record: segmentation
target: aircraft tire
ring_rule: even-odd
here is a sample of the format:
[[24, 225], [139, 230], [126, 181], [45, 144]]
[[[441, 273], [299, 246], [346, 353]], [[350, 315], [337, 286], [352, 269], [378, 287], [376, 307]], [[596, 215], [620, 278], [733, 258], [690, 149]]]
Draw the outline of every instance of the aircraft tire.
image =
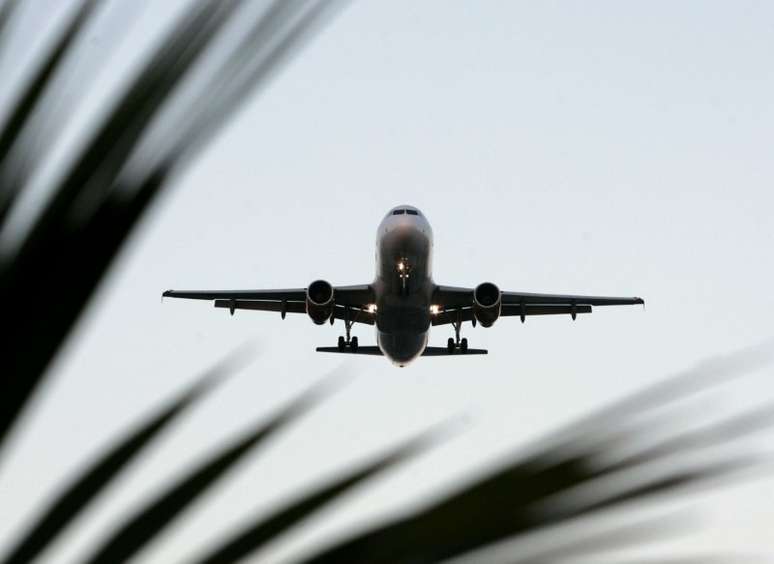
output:
[[344, 351], [346, 345], [345, 340], [343, 336], [339, 336], [337, 345], [339, 351]]
[[351, 340], [350, 346], [353, 352], [356, 352], [358, 349], [358, 339], [355, 335], [355, 337], [352, 337]]
[[447, 341], [447, 349], [450, 354], [454, 352], [455, 347], [455, 343], [453, 338], [449, 338]]
[[462, 338], [461, 341], [460, 346], [461, 352], [465, 353], [468, 349], [468, 342], [467, 338]]

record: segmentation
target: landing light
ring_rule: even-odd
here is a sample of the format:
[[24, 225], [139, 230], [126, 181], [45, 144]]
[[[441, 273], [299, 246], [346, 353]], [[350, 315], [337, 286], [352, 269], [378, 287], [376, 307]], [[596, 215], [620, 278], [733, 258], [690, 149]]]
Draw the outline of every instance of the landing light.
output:
[[436, 305], [431, 305], [430, 307], [430, 311], [431, 315], [437, 315], [440, 311], [440, 306]]
[[398, 269], [399, 271], [403, 271], [405, 267], [404, 263], [402, 261], [398, 263]]
[[369, 304], [367, 307], [367, 311], [370, 313], [374, 313], [377, 311], [377, 307], [376, 304]]

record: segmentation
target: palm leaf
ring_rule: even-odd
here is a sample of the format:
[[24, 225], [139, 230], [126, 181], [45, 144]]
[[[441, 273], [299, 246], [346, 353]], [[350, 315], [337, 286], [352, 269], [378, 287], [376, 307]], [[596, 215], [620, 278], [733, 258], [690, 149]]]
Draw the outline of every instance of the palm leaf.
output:
[[13, 14], [14, 9], [18, 6], [18, 0], [6, 0], [0, 4], [0, 47], [2, 47], [2, 42], [4, 38], [4, 33]]
[[563, 535], [554, 534], [549, 537], [548, 547], [537, 550], [527, 551], [528, 555], [516, 556], [518, 550], [514, 547], [510, 552], [515, 555], [509, 560], [509, 564], [538, 564], [561, 561], [586, 555], [599, 555], [606, 552], [629, 548], [633, 545], [639, 545], [648, 540], [663, 540], [667, 537], [675, 535], [682, 531], [683, 520], [659, 518], [622, 526], [612, 527], [600, 532], [574, 539], [569, 542], [564, 542]]
[[159, 534], [181, 513], [220, 479], [224, 474], [249, 453], [308, 410], [317, 403], [329, 388], [329, 384], [326, 382], [313, 388], [283, 408], [266, 422], [261, 422], [232, 444], [212, 454], [172, 486], [150, 502], [128, 519], [113, 532], [86, 561], [90, 564], [119, 562], [127, 560]]
[[[164, 121], [193, 74], [249, 3], [234, 0], [201, 0], [176, 23], [79, 149], [64, 174], [51, 187], [52, 196], [13, 251], [0, 257], [0, 289], [6, 297], [5, 322], [15, 329], [0, 343], [0, 353], [10, 360], [0, 384], [0, 445], [127, 238], [169, 180], [235, 110], [248, 93], [264, 83], [325, 18], [334, 2], [319, 0], [276, 0], [252, 23], [248, 33], [211, 70], [211, 76], [193, 95], [184, 119]], [[631, 454], [620, 446], [636, 444], [649, 432], [636, 418], [704, 386], [695, 379], [709, 376], [705, 370], [652, 388], [561, 431], [508, 461], [497, 471], [465, 485], [445, 497], [312, 555], [307, 561], [429, 562], [462, 555], [602, 512], [725, 477], [754, 464], [748, 459], [676, 465], [675, 460], [704, 449], [716, 449], [771, 424], [772, 414], [768, 407], [696, 431], [677, 435]], [[207, 458], [117, 527], [91, 555], [89, 562], [121, 562], [137, 554], [237, 463], [315, 403], [320, 392], [313, 390]], [[6, 562], [25, 562], [39, 555], [160, 433], [209, 387], [212, 378], [206, 377], [107, 450], [59, 494], [25, 536], [16, 543]], [[0, 228], [28, 183], [23, 164], [46, 160], [46, 145], [21, 144], [22, 137], [47, 126], [33, 117], [48, 104], [45, 94], [96, 6], [98, 0], [78, 0], [73, 14], [21, 91], [0, 134]], [[421, 442], [411, 442], [256, 519], [203, 557], [204, 562], [232, 561], [253, 553], [338, 497], [376, 474], [401, 462], [417, 451]], [[532, 555], [531, 564], [638, 542], [643, 531], [620, 529], [582, 537], [567, 547]], [[0, 42], [4, 39], [17, 0], [0, 3]], [[720, 379], [743, 371], [736, 365], [719, 370]], [[673, 464], [668, 470], [653, 468], [666, 463]]]
[[0, 224], [2, 224], [22, 187], [21, 181], [9, 162], [12, 148], [29, 122], [33, 112], [50, 83], [53, 76], [80, 33], [97, 4], [96, 0], [83, 0], [68, 24], [43, 61], [27, 87], [13, 105], [13, 111], [0, 131]]
[[43, 551], [112, 481], [123, 470], [164, 430], [206, 392], [226, 375], [234, 371], [238, 358], [232, 355], [208, 371], [179, 396], [171, 401], [156, 414], [149, 417], [122, 439], [116, 439], [107, 450], [85, 469], [48, 504], [41, 517], [19, 541], [2, 562], [6, 564], [19, 564], [31, 561]]
[[346, 473], [343, 477], [310, 492], [296, 500], [276, 510], [267, 516], [259, 518], [203, 557], [195, 561], [199, 564], [224, 564], [237, 561], [251, 554], [269, 542], [274, 540], [290, 528], [310, 516], [319, 509], [374, 475], [402, 462], [422, 451], [429, 442], [430, 434], [408, 442], [355, 471]]
[[[151, 101], [158, 104], [165, 91], [151, 86], [160, 82], [169, 88], [184, 65], [175, 65], [178, 57], [162, 50], [110, 117], [58, 188], [55, 195], [11, 262], [0, 265], [0, 283], [6, 295], [33, 295], [40, 298], [56, 291], [56, 299], [46, 304], [47, 322], [41, 331], [40, 324], [23, 314], [27, 306], [10, 308], [9, 315], [20, 322], [19, 333], [2, 344], [12, 363], [10, 373], [13, 378], [3, 380], [3, 392], [0, 396], [0, 441], [13, 422], [41, 377], [44, 370], [104, 272], [104, 263], [114, 255], [117, 249], [94, 241], [81, 247], [82, 259], [78, 260], [77, 244], [82, 242], [83, 222], [73, 223], [71, 207], [76, 199], [90, 188], [103, 189], [110, 184], [110, 178], [127, 159], [127, 137], [138, 136], [152, 109]], [[208, 11], [202, 9], [167, 42], [180, 51], [207, 22]], [[90, 249], [96, 247], [109, 256], [92, 267], [80, 270]], [[62, 280], [61, 285], [51, 289], [49, 280]], [[159, 67], [165, 64], [174, 70], [165, 71]], [[165, 76], [170, 79], [165, 82], [158, 79]], [[136, 90], [147, 86], [143, 93]]]
[[[158, 153], [168, 156], [161, 165], [156, 164], [138, 179], [121, 178], [121, 172], [134, 157], [149, 127], [159, 118], [167, 102], [243, 4], [234, 0], [219, 1], [208, 0], [199, 3], [175, 26], [97, 129], [56, 187], [53, 196], [17, 250], [0, 262], [0, 287], [4, 295], [35, 296], [35, 306], [45, 307], [46, 323], [41, 325], [36, 315], [30, 315], [30, 301], [20, 299], [8, 304], [5, 318], [17, 328], [0, 346], [0, 352], [10, 359], [9, 375], [0, 382], [0, 443], [42, 377], [43, 373], [121, 247], [144, 212], [165, 184], [172, 165], [178, 165], [180, 151], [188, 146], [172, 135]], [[249, 84], [244, 83], [236, 89], [223, 85], [231, 94], [229, 112], [234, 111], [237, 99]], [[224, 64], [247, 65], [253, 61], [243, 53], [233, 53]], [[302, 23], [285, 31], [297, 41], [311, 26]], [[270, 75], [265, 67], [264, 72], [251, 75], [256, 82]], [[202, 131], [197, 139], [199, 143], [212, 132]], [[307, 15], [306, 3], [296, 7]], [[46, 299], [54, 293], [57, 299]]]
[[[648, 425], [637, 431], [621, 431], [613, 442], [605, 432], [585, 430], [574, 433], [567, 429], [568, 440], [521, 456], [501, 470], [475, 482], [433, 504], [345, 541], [305, 560], [309, 563], [344, 562], [433, 562], [450, 558], [512, 538], [637, 501], [645, 501], [659, 495], [680, 491], [754, 467], [757, 460], [743, 458], [685, 465], [675, 463], [699, 449], [715, 448], [741, 437], [771, 421], [771, 412], [764, 410], [723, 425], [726, 432], [712, 439], [715, 426], [675, 439], [666, 439], [656, 446], [614, 462], [606, 461], [616, 455], [615, 443], [634, 445], [648, 433]], [[626, 427], [631, 422], [618, 416], [598, 421], [602, 428]], [[665, 463], [674, 466], [667, 470], [659, 470]]]

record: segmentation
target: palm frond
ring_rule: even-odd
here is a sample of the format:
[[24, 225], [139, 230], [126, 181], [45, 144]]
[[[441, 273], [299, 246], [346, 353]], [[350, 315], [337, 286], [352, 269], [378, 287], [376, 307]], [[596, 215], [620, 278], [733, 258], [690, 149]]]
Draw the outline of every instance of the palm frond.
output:
[[0, 224], [2, 224], [23, 187], [23, 179], [19, 170], [15, 170], [11, 162], [11, 148], [16, 144], [25, 128], [29, 125], [30, 118], [50, 84], [53, 76], [83, 29], [85, 24], [97, 5], [96, 0], [83, 0], [73, 15], [58, 39], [44, 58], [36, 72], [16, 102], [12, 105], [13, 111], [0, 131]]
[[[191, 143], [174, 136], [162, 137], [162, 146], [155, 152], [167, 157], [148, 167], [138, 179], [121, 176], [128, 163], [137, 157], [137, 151], [150, 128], [162, 115], [166, 103], [191, 73], [226, 27], [240, 12], [241, 2], [208, 0], [199, 3], [175, 25], [98, 127], [53, 191], [53, 195], [17, 249], [0, 261], [0, 287], [4, 295], [34, 296], [35, 304], [45, 303], [46, 323], [41, 324], [37, 315], [30, 315], [30, 301], [20, 299], [8, 304], [5, 318], [17, 328], [0, 346], [0, 351], [10, 360], [9, 375], [0, 384], [0, 443], [42, 378], [43, 373], [121, 247], [146, 209], [165, 185], [172, 167], [178, 165]], [[259, 55], [261, 72], [254, 71], [254, 53], [231, 53], [219, 66], [253, 69], [246, 78], [239, 72], [234, 87], [224, 84], [228, 104], [215, 104], [217, 111], [199, 116], [189, 115], [193, 123], [211, 122], [214, 115], [223, 118], [235, 109], [250, 85], [265, 79], [280, 59], [274, 49]], [[298, 18], [276, 41], [286, 51], [312, 29], [311, 20], [319, 21], [319, 6], [327, 6], [330, 2], [293, 3]], [[199, 127], [196, 142], [200, 144], [215, 131]], [[16, 194], [18, 187], [0, 187], [0, 193]], [[53, 293], [57, 294], [55, 300], [46, 299]], [[27, 114], [18, 110], [11, 115]]]
[[370, 463], [357, 470], [348, 472], [341, 478], [305, 494], [298, 499], [274, 511], [268, 515], [257, 519], [221, 545], [213, 549], [206, 555], [195, 561], [199, 564], [223, 564], [239, 561], [262, 547], [267, 543], [275, 540], [286, 531], [346, 492], [375, 475], [408, 459], [423, 451], [434, 434], [430, 433], [401, 445]]
[[5, 37], [5, 32], [15, 9], [16, 9], [20, 0], [5, 0], [0, 3], [0, 47], [2, 47], [2, 42]]
[[295, 399], [268, 420], [261, 422], [227, 447], [213, 453], [169, 488], [130, 517], [112, 533], [86, 561], [90, 564], [119, 562], [127, 560], [140, 550], [152, 539], [159, 534], [192, 503], [223, 477], [225, 473], [252, 451], [318, 403], [329, 389], [329, 382], [324, 382]]
[[[563, 430], [564, 440], [519, 456], [499, 471], [464, 487], [437, 502], [365, 532], [308, 558], [305, 563], [350, 562], [435, 562], [464, 554], [509, 539], [636, 502], [644, 502], [665, 494], [675, 494], [758, 467], [760, 461], [752, 457], [731, 457], [721, 449], [725, 443], [746, 436], [772, 422], [772, 409], [766, 408], [690, 433], [667, 438], [632, 455], [622, 455], [620, 446], [640, 444], [649, 433], [650, 424], [632, 428], [630, 418], [621, 416], [595, 418], [595, 430], [572, 425]], [[697, 457], [698, 450], [717, 449], [716, 459], [705, 461]], [[612, 441], [608, 429], [629, 429], [614, 432]], [[616, 410], [602, 410], [610, 414]]]
[[[202, 0], [183, 13], [79, 146], [60, 177], [54, 180], [42, 211], [0, 258], [0, 289], [6, 300], [3, 319], [13, 330], [0, 343], [0, 353], [8, 360], [0, 384], [0, 447], [113, 261], [150, 206], [174, 176], [233, 114], [247, 95], [265, 83], [340, 4], [332, 0], [272, 0], [262, 12], [251, 14], [245, 33], [212, 62], [209, 58], [252, 3], [235, 0]], [[739, 471], [757, 467], [756, 458], [731, 458], [724, 447], [773, 424], [774, 409], [768, 406], [682, 434], [669, 418], [654, 419], [674, 431], [667, 437], [645, 447], [654, 417], [643, 423], [641, 418], [706, 386], [770, 362], [774, 346], [740, 355], [657, 385], [576, 422], [513, 455], [498, 468], [425, 505], [307, 556], [306, 562], [434, 562], [486, 550], [502, 542], [520, 541], [532, 534], [559, 531], [564, 525], [738, 475]], [[242, 460], [319, 402], [326, 386], [314, 388], [217, 451], [208, 453], [194, 469], [178, 474], [172, 484], [123, 520], [89, 555], [89, 563], [125, 561], [137, 555]], [[17, 95], [0, 132], [0, 235], [29, 183], [29, 164], [47, 160], [51, 143], [29, 143], [37, 131], [60, 132], [45, 121], [55, 79], [100, 3], [96, 0], [76, 0], [74, 10]], [[27, 562], [37, 557], [166, 429], [230, 369], [220, 364], [110, 447], [61, 490], [27, 532], [14, 545], [4, 564]], [[200, 558], [200, 563], [231, 562], [250, 556], [356, 486], [422, 452], [428, 441], [425, 435], [400, 446], [261, 515]], [[637, 544], [662, 529], [650, 523], [582, 532], [570, 542], [515, 557], [514, 564], [535, 564], [559, 561]], [[0, 43], [12, 25], [17, 0], [0, 2]], [[194, 80], [206, 62], [211, 62], [203, 81]], [[709, 451], [717, 455], [709, 461], [698, 455]]]
[[653, 518], [641, 522], [608, 528], [602, 531], [572, 539], [568, 542], [563, 536], [557, 535], [551, 535], [549, 546], [535, 550], [526, 550], [523, 556], [518, 556], [518, 550], [511, 550], [512, 556], [508, 564], [541, 564], [549, 562], [558, 562], [568, 559], [575, 559], [588, 555], [599, 555], [612, 551], [629, 548], [634, 545], [641, 545], [649, 540], [663, 540], [671, 536], [684, 532], [684, 521], [673, 518], [667, 519], [662, 518], [657, 519]]
[[197, 379], [195, 383], [155, 414], [150, 416], [122, 439], [115, 439], [106, 451], [87, 467], [51, 501], [43, 511], [40, 519], [19, 539], [17, 544], [3, 560], [3, 564], [20, 564], [31, 561], [36, 557], [83, 512], [126, 467], [140, 455], [145, 448], [196, 401], [223, 378], [235, 370], [239, 356], [231, 355]]

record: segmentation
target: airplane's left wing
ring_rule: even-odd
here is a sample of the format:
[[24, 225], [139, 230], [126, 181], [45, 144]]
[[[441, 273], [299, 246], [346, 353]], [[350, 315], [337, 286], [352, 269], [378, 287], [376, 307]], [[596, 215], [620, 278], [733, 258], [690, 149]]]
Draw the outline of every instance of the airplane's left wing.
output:
[[[225, 290], [196, 290], [190, 291], [168, 290], [162, 293], [163, 297], [181, 298], [213, 301], [215, 307], [229, 309], [232, 315], [236, 309], [280, 312], [284, 318], [285, 313], [307, 313], [306, 302], [307, 288], [287, 289]], [[368, 305], [373, 302], [373, 291], [370, 285], [347, 286], [333, 287], [334, 304], [332, 319], [346, 319], [359, 323], [374, 324], [374, 314], [368, 310]]]
[[277, 302], [286, 301], [295, 301], [304, 302], [306, 295], [306, 288], [299, 288], [295, 289], [244, 290], [203, 291], [199, 290], [189, 291], [167, 290], [161, 296], [166, 297], [207, 300], [216, 300], [221, 299], [232, 300], [268, 300]]

